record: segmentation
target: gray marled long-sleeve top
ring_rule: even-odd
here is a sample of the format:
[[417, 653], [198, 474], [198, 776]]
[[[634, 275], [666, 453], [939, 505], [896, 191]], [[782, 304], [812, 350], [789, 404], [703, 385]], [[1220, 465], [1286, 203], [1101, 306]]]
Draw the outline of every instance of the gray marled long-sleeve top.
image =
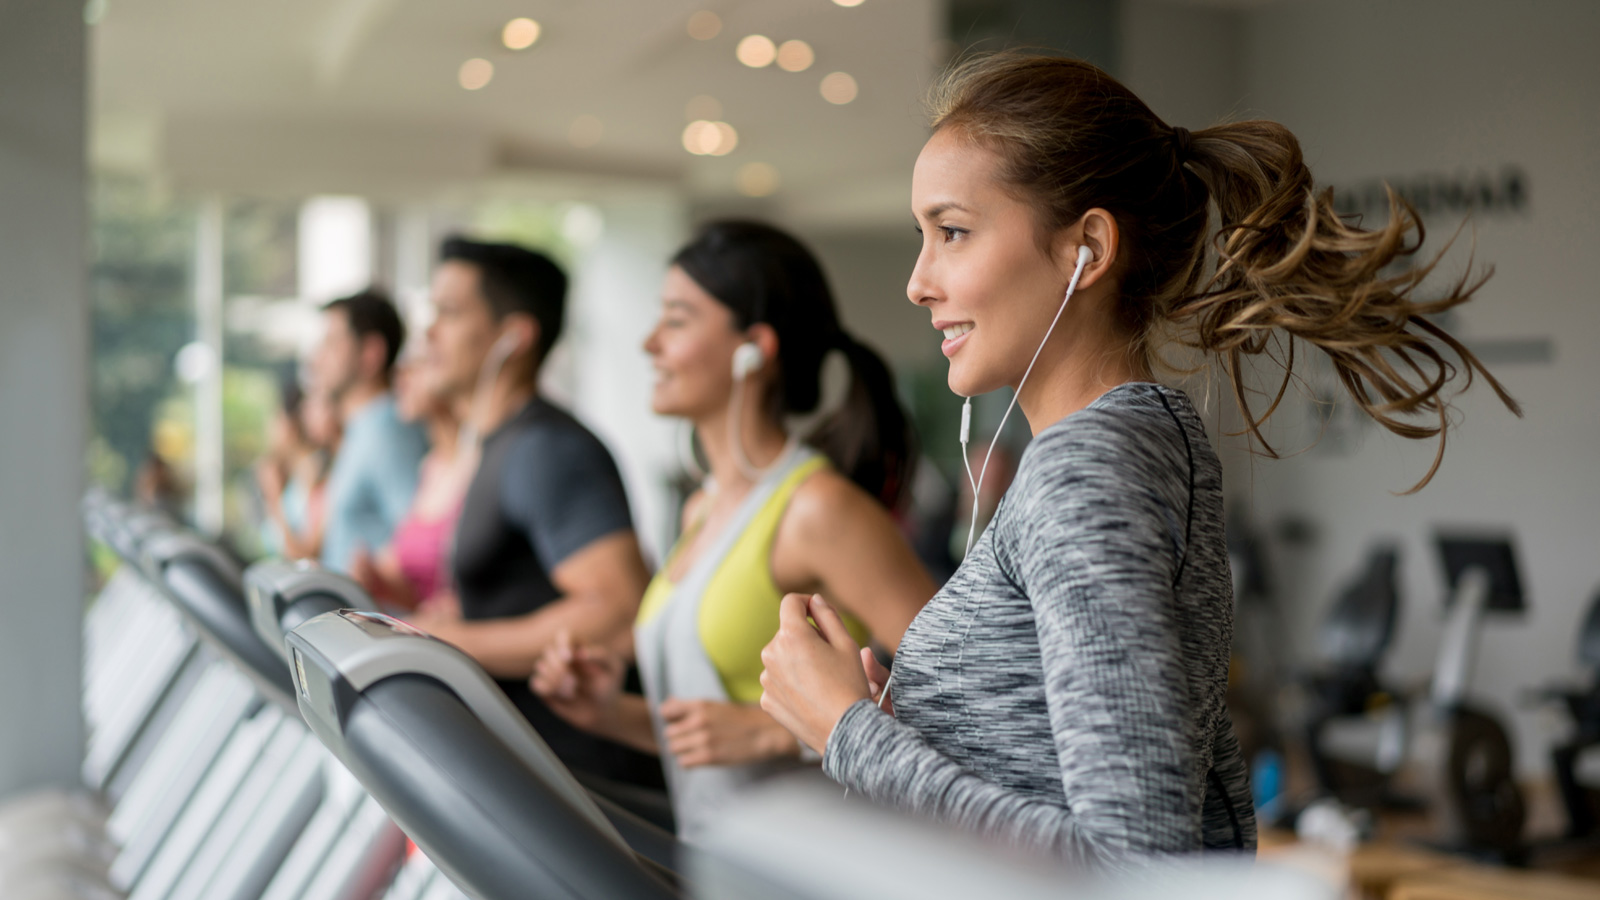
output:
[[913, 621], [899, 646], [892, 679], [893, 718], [863, 699], [848, 710], [828, 739], [823, 766], [830, 777], [871, 798], [1075, 862], [1120, 867], [1152, 854], [1256, 846], [1246, 769], [1224, 705], [1232, 627], [1231, 582], [1224, 538], [1221, 469], [1194, 408], [1182, 392], [1149, 383], [1124, 384], [1040, 433], [1028, 448], [995, 518], [954, 576]]

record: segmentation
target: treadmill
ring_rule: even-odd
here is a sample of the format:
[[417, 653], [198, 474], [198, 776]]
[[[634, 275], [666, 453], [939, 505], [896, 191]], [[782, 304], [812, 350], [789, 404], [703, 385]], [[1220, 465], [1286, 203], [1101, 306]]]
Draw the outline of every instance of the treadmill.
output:
[[377, 608], [370, 596], [358, 583], [346, 576], [329, 571], [314, 562], [270, 559], [251, 565], [244, 573], [245, 596], [252, 625], [258, 637], [280, 655], [283, 672], [288, 673], [289, 653], [285, 641], [286, 635], [304, 622], [323, 613], [346, 609], [375, 612]]
[[[287, 636], [300, 707], [312, 729], [381, 802], [431, 859], [468, 894], [480, 900], [520, 898], [661, 898], [683, 896], [668, 874], [618, 839], [618, 819], [600, 802], [593, 802], [476, 664], [458, 650], [385, 615], [347, 610], [318, 615]], [[834, 783], [804, 785], [803, 780], [761, 787], [734, 807], [701, 844], [681, 854], [694, 879], [693, 895], [708, 900], [760, 897], [806, 900], [873, 897], [877, 900], [939, 900], [988, 896], [1122, 900], [1167, 894], [1235, 900], [1338, 900], [1343, 887], [1294, 868], [1230, 854], [1185, 857], [1153, 864], [1142, 878], [1110, 880], [1019, 857], [963, 835], [858, 802], [843, 802]], [[415, 890], [404, 873], [395, 886]]]
[[168, 519], [93, 494], [84, 502], [84, 519], [89, 535], [114, 551], [123, 561], [84, 618], [84, 717], [88, 732], [82, 771], [83, 784], [114, 802], [122, 796], [204, 667], [197, 639], [155, 587], [144, 566], [143, 545], [148, 540], [175, 527]]
[[1346, 885], [1300, 860], [1224, 852], [1167, 855], [1138, 863], [1138, 872], [1096, 873], [1027, 855], [999, 843], [842, 795], [840, 786], [816, 772], [775, 778], [744, 793], [693, 847], [689, 868], [699, 900], [963, 900], [992, 897], [1022, 900], [1141, 900], [1172, 897], [1187, 900], [1344, 900]]
[[252, 624], [239, 567], [217, 547], [186, 531], [175, 530], [152, 537], [142, 549], [147, 571], [153, 575], [180, 613], [201, 639], [253, 681], [262, 696], [286, 710], [293, 710], [293, 687], [281, 657], [258, 636]]
[[345, 609], [319, 614], [286, 636], [299, 709], [312, 730], [438, 867], [467, 893], [482, 900], [509, 900], [531, 896], [582, 900], [601, 898], [660, 900], [682, 896], [676, 879], [677, 843], [670, 835], [614, 804], [585, 790], [475, 662], [452, 646], [383, 614]]
[[[336, 900], [371, 896], [387, 885], [404, 860], [405, 836], [303, 727], [283, 650], [257, 632], [247, 596], [245, 579], [219, 551], [186, 532], [155, 539], [145, 553], [174, 603], [205, 641], [251, 682], [260, 696], [272, 704], [270, 711], [257, 711], [250, 719], [280, 717], [282, 722], [259, 726], [267, 733], [258, 739], [248, 733], [230, 738], [229, 750], [240, 742], [238, 769], [216, 775], [221, 805], [192, 815], [213, 822], [203, 844], [186, 864], [184, 880], [171, 885], [173, 899], [222, 897]], [[195, 798], [210, 797], [197, 790]]]

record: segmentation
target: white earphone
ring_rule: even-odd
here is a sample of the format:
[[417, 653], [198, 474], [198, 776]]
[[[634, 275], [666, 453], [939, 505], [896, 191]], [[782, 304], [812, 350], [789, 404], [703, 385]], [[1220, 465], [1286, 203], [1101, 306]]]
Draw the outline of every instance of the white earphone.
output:
[[784, 449], [776, 459], [766, 467], [757, 467], [748, 458], [743, 448], [741, 424], [744, 385], [746, 380], [766, 363], [766, 358], [763, 349], [753, 341], [747, 341], [737, 347], [732, 358], [733, 387], [728, 435], [734, 461], [744, 476], [753, 481], [759, 480], [769, 469], [788, 457], [798, 443], [797, 435], [790, 435]]
[[765, 362], [764, 353], [758, 344], [752, 341], [747, 341], [736, 348], [732, 361], [732, 376], [737, 381], [741, 381], [759, 369]]

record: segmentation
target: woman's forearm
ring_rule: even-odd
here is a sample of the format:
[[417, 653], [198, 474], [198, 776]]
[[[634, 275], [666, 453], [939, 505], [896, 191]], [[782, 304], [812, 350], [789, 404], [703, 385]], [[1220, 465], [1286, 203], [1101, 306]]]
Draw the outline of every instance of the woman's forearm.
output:
[[600, 736], [640, 751], [653, 754], [659, 752], [646, 698], [638, 694], [624, 693], [619, 696], [611, 716], [601, 722], [594, 732]]

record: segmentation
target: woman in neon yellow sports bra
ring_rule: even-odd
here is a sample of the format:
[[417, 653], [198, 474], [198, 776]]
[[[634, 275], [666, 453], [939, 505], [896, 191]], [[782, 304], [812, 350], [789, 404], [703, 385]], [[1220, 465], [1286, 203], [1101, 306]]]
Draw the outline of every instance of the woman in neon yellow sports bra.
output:
[[[752, 222], [716, 222], [676, 255], [664, 282], [661, 317], [645, 344], [657, 371], [653, 411], [692, 422], [710, 474], [684, 506], [682, 537], [642, 598], [632, 645], [646, 694], [622, 693], [623, 658], [613, 651], [561, 642], [540, 660], [532, 685], [552, 709], [577, 726], [662, 756], [681, 837], [694, 840], [742, 785], [805, 762], [797, 740], [760, 708], [761, 650], [778, 631], [780, 602], [785, 593], [826, 591], [843, 608], [851, 634], [860, 644], [872, 639], [891, 650], [935, 588], [888, 514], [908, 483], [912, 454], [908, 427], [882, 360], [842, 331], [825, 277], [814, 257], [792, 237], [772, 227]], [[785, 418], [812, 412], [820, 405], [822, 361], [835, 350], [843, 353], [853, 375], [844, 403], [802, 442], [785, 428]]]

